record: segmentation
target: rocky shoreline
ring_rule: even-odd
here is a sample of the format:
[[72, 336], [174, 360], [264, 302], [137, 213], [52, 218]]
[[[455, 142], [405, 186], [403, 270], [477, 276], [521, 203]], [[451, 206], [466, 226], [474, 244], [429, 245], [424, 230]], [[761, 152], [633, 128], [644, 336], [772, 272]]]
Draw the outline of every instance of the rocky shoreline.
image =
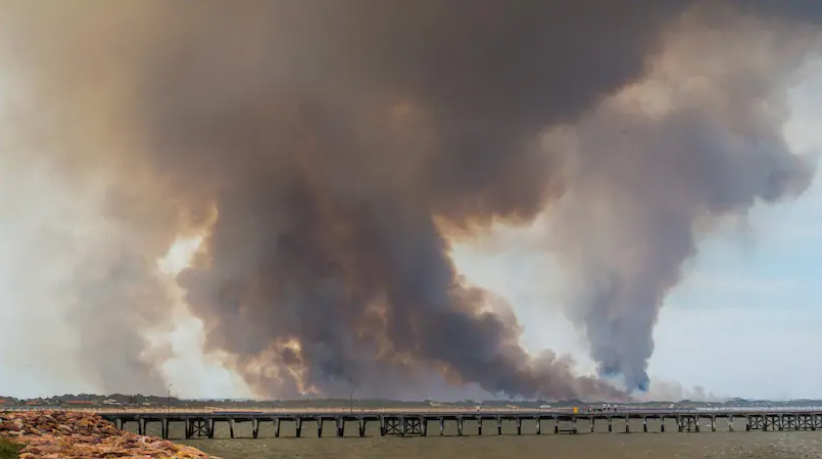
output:
[[0, 412], [0, 436], [25, 446], [20, 453], [20, 459], [57, 459], [116, 458], [126, 459], [149, 458], [178, 459], [219, 459], [192, 447], [181, 445], [155, 437], [145, 436], [119, 430], [96, 414], [62, 411]]

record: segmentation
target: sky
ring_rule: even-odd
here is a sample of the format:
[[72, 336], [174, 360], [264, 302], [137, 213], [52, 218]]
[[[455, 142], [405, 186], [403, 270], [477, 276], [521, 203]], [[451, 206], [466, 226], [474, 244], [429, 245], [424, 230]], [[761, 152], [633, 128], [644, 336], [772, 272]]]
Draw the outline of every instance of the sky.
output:
[[[822, 185], [818, 180], [801, 198], [774, 206], [757, 206], [746, 221], [733, 221], [703, 237], [698, 255], [688, 263], [684, 279], [668, 296], [654, 330], [655, 350], [648, 369], [652, 379], [650, 397], [670, 397], [822, 398], [822, 368], [813, 360], [822, 350], [822, 315], [818, 260], [822, 260]], [[0, 394], [24, 397], [96, 391], [98, 383], [77, 356], [85, 338], [74, 333], [78, 320], [94, 320], [94, 315], [75, 316], [74, 299], [69, 296], [78, 282], [72, 268], [85, 261], [76, 257], [84, 253], [106, 254], [106, 250], [86, 250], [90, 247], [117, 249], [116, 240], [125, 229], [103, 217], [107, 183], [88, 183], [80, 192], [65, 181], [52, 165], [0, 153]], [[562, 308], [568, 301], [560, 267], [550, 254], [533, 252], [530, 242], [542, 235], [544, 218], [527, 228], [495, 228], [490, 234], [453, 244], [452, 255], [459, 271], [471, 283], [481, 286], [508, 300], [523, 328], [522, 342], [533, 354], [547, 348], [574, 357], [579, 373], [594, 373], [595, 365], [588, 356], [587, 342], [567, 319]], [[172, 393], [186, 397], [243, 397], [251, 394], [241, 379], [220, 367], [220, 355], [203, 356], [202, 323], [188, 314], [177, 289], [174, 327], [151, 329], [149, 351], [173, 355], [160, 369]], [[811, 154], [822, 149], [822, 132], [816, 127], [822, 116], [822, 61], [811, 64], [805, 78], [791, 92], [792, 118], [785, 128], [788, 141], [798, 150]], [[173, 280], [197, 246], [197, 238], [180, 241], [166, 258], [158, 261], [161, 280], [172, 290], [176, 288]], [[0, 103], [15, 103], [15, 96], [0, 87]], [[111, 362], [117, 362], [119, 343], [111, 343]], [[2, 138], [4, 148], [14, 148], [13, 139]], [[48, 149], [48, 138], [41, 147]]]

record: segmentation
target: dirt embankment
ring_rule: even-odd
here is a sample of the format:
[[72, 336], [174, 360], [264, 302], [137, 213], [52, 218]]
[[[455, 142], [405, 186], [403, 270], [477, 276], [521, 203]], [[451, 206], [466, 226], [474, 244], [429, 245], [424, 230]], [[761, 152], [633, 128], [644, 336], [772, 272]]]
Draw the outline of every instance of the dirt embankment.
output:
[[101, 458], [142, 459], [149, 458], [182, 459], [204, 458], [218, 459], [194, 448], [177, 444], [154, 437], [143, 436], [119, 430], [96, 414], [58, 411], [32, 411], [28, 412], [0, 412], [0, 436], [24, 445], [20, 459], [80, 459]]

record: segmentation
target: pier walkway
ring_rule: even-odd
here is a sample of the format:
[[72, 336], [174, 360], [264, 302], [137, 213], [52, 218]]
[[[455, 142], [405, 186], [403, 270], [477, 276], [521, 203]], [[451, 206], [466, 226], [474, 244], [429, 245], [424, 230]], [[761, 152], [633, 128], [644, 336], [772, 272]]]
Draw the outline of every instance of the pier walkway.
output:
[[365, 437], [370, 424], [374, 430], [379, 425], [379, 435], [411, 436], [444, 435], [455, 430], [457, 435], [503, 434], [503, 424], [507, 431], [521, 436], [524, 432], [537, 435], [547, 433], [644, 432], [680, 432], [752, 431], [815, 430], [822, 429], [822, 409], [803, 409], [641, 410], [598, 412], [499, 410], [480, 411], [454, 410], [420, 411], [357, 410], [277, 411], [187, 411], [176, 410], [160, 411], [97, 411], [100, 415], [122, 429], [131, 428], [144, 435], [150, 426], [159, 426], [162, 438], [169, 438], [171, 425], [183, 426], [185, 438], [214, 438], [218, 426], [228, 427], [228, 436], [235, 439], [235, 430], [240, 424], [250, 425], [250, 438], [258, 438], [262, 426], [273, 430], [274, 437], [280, 437], [284, 426], [288, 428], [290, 435], [298, 438], [304, 435], [304, 426], [310, 426], [313, 433], [320, 437], [325, 433], [331, 433], [337, 437], [354, 436]]

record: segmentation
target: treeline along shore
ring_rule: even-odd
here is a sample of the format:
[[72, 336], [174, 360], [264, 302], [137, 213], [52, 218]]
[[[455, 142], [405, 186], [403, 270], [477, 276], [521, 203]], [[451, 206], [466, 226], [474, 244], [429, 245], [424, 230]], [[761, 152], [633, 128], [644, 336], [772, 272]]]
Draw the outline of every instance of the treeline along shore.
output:
[[795, 407], [822, 406], [822, 400], [793, 400], [785, 401], [751, 400], [737, 398], [721, 401], [703, 401], [681, 400], [676, 402], [666, 401], [657, 401], [623, 404], [611, 404], [593, 401], [571, 400], [487, 400], [437, 401], [433, 400], [405, 401], [377, 399], [327, 398], [308, 397], [291, 400], [202, 399], [183, 399], [169, 396], [133, 394], [112, 394], [108, 395], [92, 394], [65, 394], [67, 395], [26, 399], [0, 396], [0, 410], [43, 409], [53, 409], [57, 408], [71, 410], [113, 408], [163, 408], [196, 409], [210, 408], [225, 409], [243, 408], [278, 409], [347, 408], [373, 409], [386, 408], [409, 409], [445, 408], [462, 409], [473, 409], [477, 407], [512, 409], [564, 408], [593, 406], [597, 407], [608, 406], [643, 408], [734, 408], [757, 407]]

